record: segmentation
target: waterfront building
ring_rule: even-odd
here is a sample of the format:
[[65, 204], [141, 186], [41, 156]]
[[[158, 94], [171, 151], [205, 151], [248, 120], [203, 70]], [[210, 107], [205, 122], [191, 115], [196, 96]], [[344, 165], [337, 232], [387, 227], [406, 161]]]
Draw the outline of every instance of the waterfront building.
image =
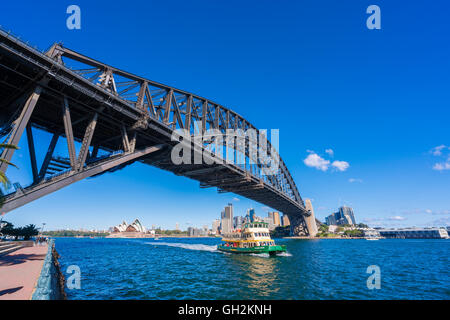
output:
[[222, 211], [221, 218], [221, 232], [222, 234], [231, 232], [233, 229], [233, 207], [232, 203], [229, 203], [224, 209], [224, 211]]
[[345, 225], [343, 224], [355, 225], [356, 223], [354, 216], [353, 210], [351, 207], [343, 206], [344, 207], [340, 207], [338, 211], [332, 214], [325, 218], [327, 226], [328, 225]]
[[336, 225], [329, 225], [328, 228], [328, 232], [333, 233], [335, 233], [337, 230], [338, 226]]
[[134, 219], [136, 220], [131, 224], [127, 226], [126, 231], [127, 232], [139, 232], [144, 233], [146, 232], [146, 228], [142, 225], [138, 219]]
[[282, 219], [283, 225], [284, 226], [290, 226], [290, 224], [289, 217], [285, 214], [284, 214]]
[[244, 219], [245, 221], [244, 217], [240, 216], [235, 216], [234, 219], [234, 225], [233, 223], [234, 229], [242, 229], [242, 227], [244, 224]]
[[278, 212], [273, 212], [273, 222], [275, 227], [281, 226], [281, 224], [280, 213]]
[[212, 232], [215, 234], [220, 234], [220, 223], [221, 223], [219, 219], [215, 219], [214, 221], [213, 219], [212, 226]]
[[334, 213], [330, 215], [325, 218], [325, 224], [329, 226], [336, 226], [337, 224], [336, 217], [335, 219], [335, 215]]
[[124, 220], [122, 223], [114, 227], [113, 228], [113, 232], [125, 232], [128, 225]]
[[254, 222], [255, 220], [256, 215], [255, 213], [255, 209], [251, 208], [247, 210], [247, 213], [249, 217], [250, 221], [250, 222]]
[[273, 217], [268, 216], [268, 217], [263, 218], [262, 221], [263, 222], [267, 223], [268, 225], [268, 229], [271, 230], [275, 229], [275, 227], [273, 221]]
[[135, 219], [135, 220], [132, 224], [128, 225], [125, 220], [120, 224], [114, 227], [113, 228], [113, 232], [139, 232], [144, 233], [146, 232], [146, 228], [142, 225], [138, 219]]
[[449, 238], [449, 234], [445, 228], [403, 228], [399, 229], [378, 229], [379, 234], [383, 237], [388, 238], [413, 239], [445, 239]]
[[205, 236], [209, 233], [208, 232], [206, 227], [206, 232], [204, 228], [200, 228], [188, 227], [187, 232], [189, 237], [201, 236]]

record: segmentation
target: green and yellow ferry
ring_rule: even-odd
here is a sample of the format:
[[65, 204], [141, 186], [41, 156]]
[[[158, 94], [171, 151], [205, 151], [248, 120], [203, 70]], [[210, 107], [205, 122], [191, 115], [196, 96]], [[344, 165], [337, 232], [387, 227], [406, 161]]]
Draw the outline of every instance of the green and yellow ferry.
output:
[[217, 249], [224, 252], [235, 253], [259, 254], [266, 253], [271, 255], [275, 255], [278, 253], [286, 252], [286, 245], [276, 245], [274, 241], [271, 239], [267, 222], [250, 222], [245, 224], [242, 230], [238, 229], [233, 232], [223, 235], [222, 239], [223, 243], [218, 245]]

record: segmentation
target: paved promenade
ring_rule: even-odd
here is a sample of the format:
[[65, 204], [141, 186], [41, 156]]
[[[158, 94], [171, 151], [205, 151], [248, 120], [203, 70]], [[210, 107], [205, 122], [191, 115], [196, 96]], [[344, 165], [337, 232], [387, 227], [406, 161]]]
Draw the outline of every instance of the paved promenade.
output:
[[27, 247], [20, 249], [5, 256], [0, 256], [0, 300], [27, 300], [31, 299], [32, 293], [40, 274], [47, 251], [47, 245], [41, 245], [43, 246]]

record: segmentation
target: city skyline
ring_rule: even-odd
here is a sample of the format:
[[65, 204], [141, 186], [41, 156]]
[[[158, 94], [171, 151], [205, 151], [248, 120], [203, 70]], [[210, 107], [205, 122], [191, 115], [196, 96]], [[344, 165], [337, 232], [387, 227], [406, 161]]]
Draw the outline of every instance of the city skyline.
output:
[[[181, 34], [177, 23], [160, 28], [171, 8], [161, 3], [143, 4], [142, 12], [156, 10], [163, 13], [149, 22], [156, 31], [152, 42], [136, 41], [144, 20], [134, 17], [141, 14], [126, 8], [115, 13], [101, 14], [106, 2], [78, 1], [83, 13], [83, 28], [76, 32], [65, 29], [65, 6], [61, 4], [49, 6], [23, 6], [19, 3], [6, 3], [1, 23], [34, 45], [45, 49], [55, 41], [63, 40], [65, 44], [114, 65], [158, 81], [196, 92], [230, 106], [261, 128], [280, 129], [280, 153], [287, 164], [303, 198], [312, 198], [316, 216], [320, 221], [343, 205], [351, 206], [358, 214], [358, 221], [374, 226], [444, 226], [449, 224], [450, 208], [448, 193], [450, 186], [449, 174], [450, 140], [446, 122], [449, 117], [447, 87], [449, 44], [441, 41], [447, 35], [438, 22], [446, 10], [432, 7], [425, 13], [417, 6], [399, 9], [398, 4], [383, 3], [383, 27], [391, 31], [374, 33], [364, 28], [364, 10], [353, 4], [330, 4], [332, 10], [325, 10], [318, 4], [310, 4], [306, 10], [291, 2], [283, 11], [267, 3], [257, 15], [247, 15], [253, 8], [244, 5], [241, 12], [235, 12], [217, 2], [209, 5], [225, 13], [222, 18], [208, 19], [209, 29], [192, 22], [185, 22]], [[19, 225], [48, 223], [46, 228], [104, 228], [124, 219], [131, 220], [135, 218], [171, 229], [181, 220], [180, 228], [184, 229], [191, 225], [201, 226], [215, 219], [226, 203], [233, 202], [236, 210], [253, 207], [258, 211], [268, 212], [273, 209], [232, 194], [219, 194], [213, 189], [200, 189], [196, 182], [137, 163], [122, 170], [75, 184], [6, 214], [3, 219]], [[24, 138], [13, 159], [20, 169], [9, 168], [7, 172], [13, 182], [31, 181], [31, 174], [25, 170], [29, 162], [26, 142]], [[116, 32], [124, 42], [115, 46], [106, 38], [99, 38], [110, 19], [125, 19], [128, 23]], [[176, 54], [167, 42], [176, 31], [179, 43], [190, 49]], [[402, 31], [412, 18], [424, 21], [405, 35]], [[192, 46], [192, 34], [195, 40], [215, 49], [213, 54]], [[273, 104], [286, 107], [286, 112], [269, 112]], [[42, 14], [61, 15], [61, 19], [41, 19]], [[189, 9], [201, 13], [204, 9], [194, 4]], [[35, 139], [48, 139], [47, 135], [36, 132]], [[242, 33], [242, 24], [256, 26]], [[233, 16], [235, 24], [229, 25], [227, 13]], [[418, 40], [427, 47], [417, 47]], [[310, 17], [323, 17], [318, 22]], [[268, 48], [268, 38], [274, 45]], [[125, 55], [131, 58], [124, 62]]]

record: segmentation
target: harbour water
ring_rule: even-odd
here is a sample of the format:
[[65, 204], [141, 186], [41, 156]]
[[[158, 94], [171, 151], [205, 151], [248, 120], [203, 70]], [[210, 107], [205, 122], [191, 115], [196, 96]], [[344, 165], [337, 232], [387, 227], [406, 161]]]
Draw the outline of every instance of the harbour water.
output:
[[[227, 254], [215, 250], [220, 238], [164, 238], [160, 240], [148, 239], [122, 239], [56, 238], [56, 248], [59, 253], [62, 270], [66, 277], [71, 276], [65, 272], [70, 265], [78, 265], [81, 272], [81, 289], [65, 289], [69, 299], [450, 299], [450, 270], [449, 266], [450, 240], [433, 240], [383, 239], [378, 241], [325, 239], [317, 240], [276, 239], [277, 243], [287, 245], [288, 253], [278, 257]], [[371, 264], [380, 267], [381, 289], [368, 289], [367, 280], [370, 275], [366, 271]]]

